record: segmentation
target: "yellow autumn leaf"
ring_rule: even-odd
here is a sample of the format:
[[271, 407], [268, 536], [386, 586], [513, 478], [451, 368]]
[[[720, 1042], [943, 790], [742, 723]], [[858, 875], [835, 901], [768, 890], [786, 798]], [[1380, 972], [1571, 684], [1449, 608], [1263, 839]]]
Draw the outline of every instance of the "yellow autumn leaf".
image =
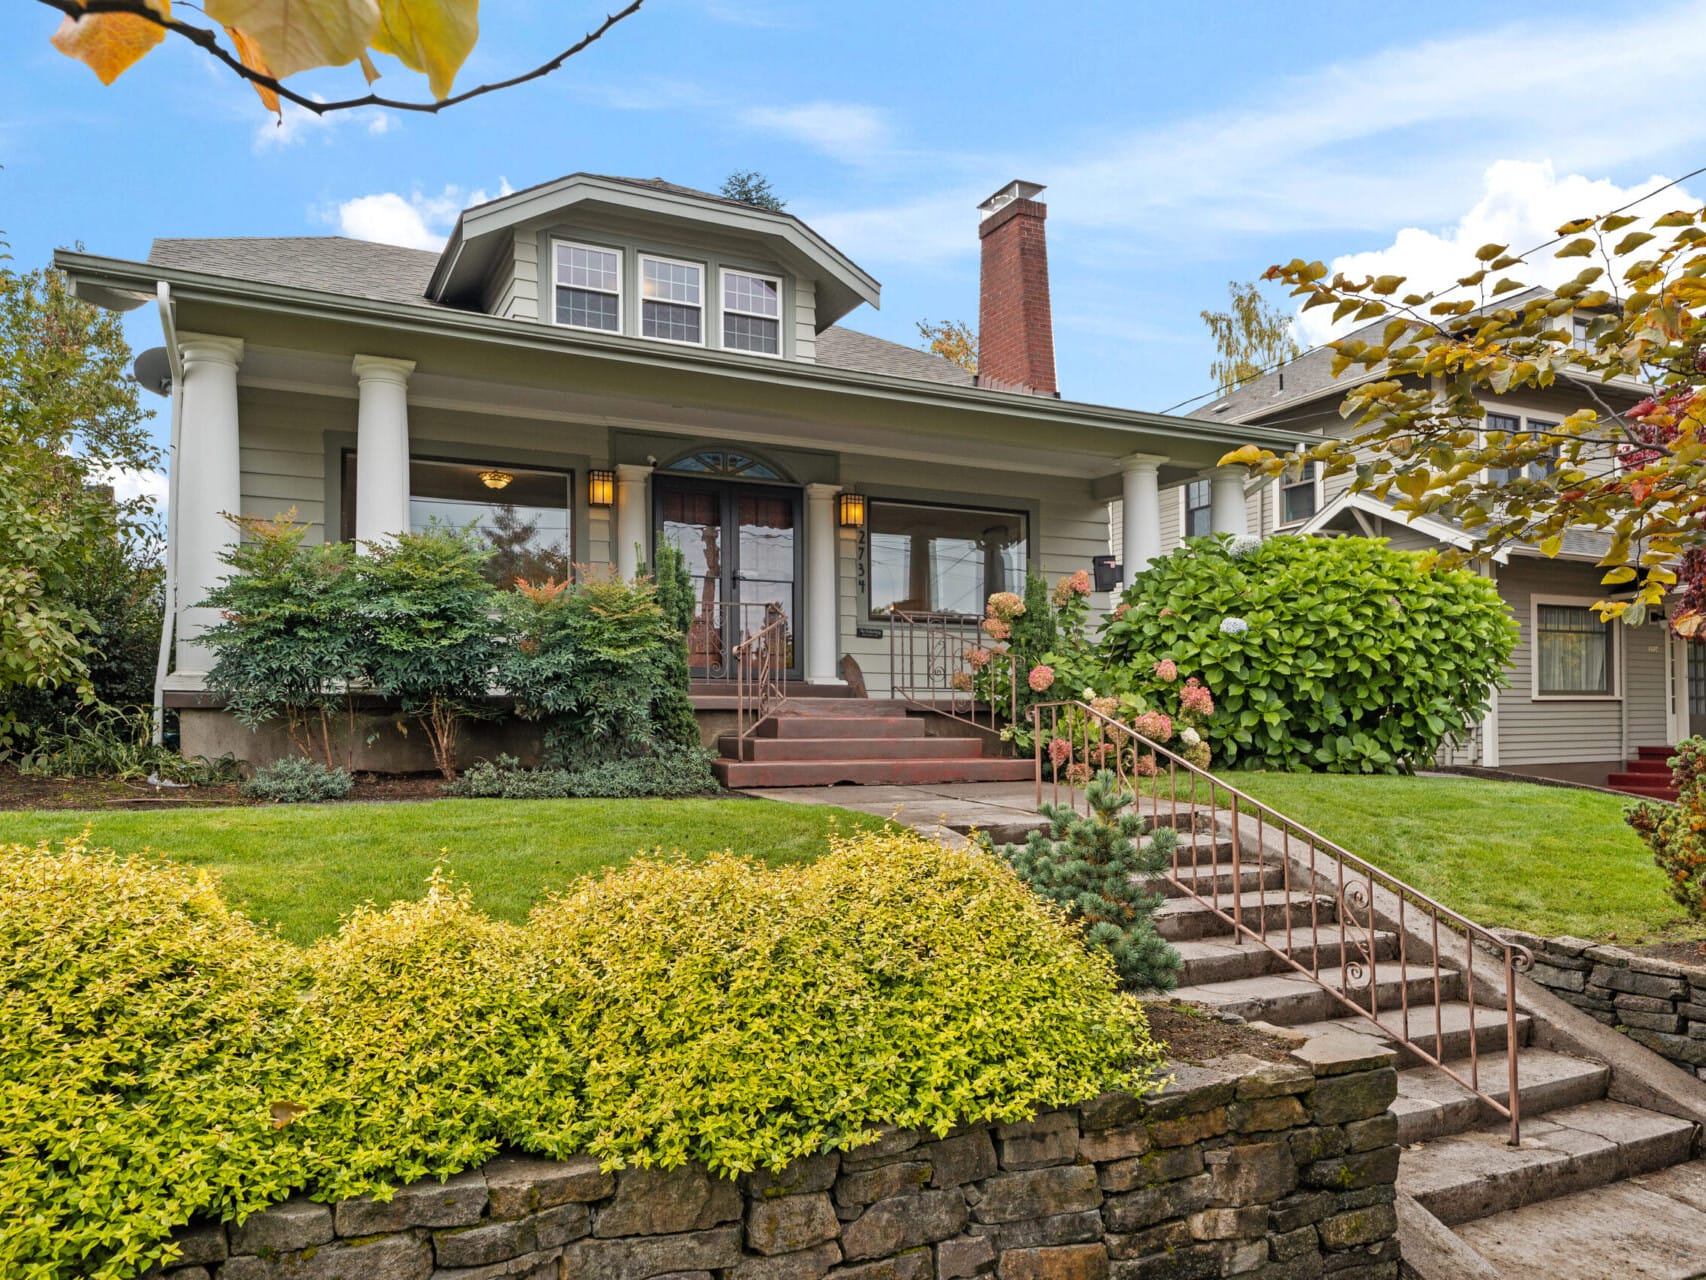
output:
[[[51, 38], [52, 45], [62, 53], [89, 66], [104, 84], [110, 85], [126, 70], [164, 40], [167, 29], [154, 22], [133, 14], [111, 13], [64, 18], [60, 27]], [[149, 0], [149, 7], [164, 17], [170, 18], [170, 0]]]
[[449, 96], [456, 74], [478, 40], [478, 0], [380, 0], [380, 23], [371, 43], [375, 50], [395, 56], [407, 67], [428, 76], [431, 94], [440, 101]]
[[291, 0], [290, 4], [275, 0], [207, 0], [203, 7], [209, 18], [243, 32], [277, 79], [282, 79], [311, 68], [345, 65], [357, 59], [373, 38], [379, 23], [379, 0]]
[[[226, 32], [231, 41], [239, 59], [247, 69], [276, 79], [257, 46], [246, 34], [236, 28], [226, 27]], [[267, 110], [276, 114], [280, 112], [280, 101], [277, 93], [269, 87], [250, 81]]]
[[1217, 465], [1223, 466], [1236, 465], [1256, 466], [1263, 461], [1263, 451], [1253, 444], [1247, 444], [1222, 456]]

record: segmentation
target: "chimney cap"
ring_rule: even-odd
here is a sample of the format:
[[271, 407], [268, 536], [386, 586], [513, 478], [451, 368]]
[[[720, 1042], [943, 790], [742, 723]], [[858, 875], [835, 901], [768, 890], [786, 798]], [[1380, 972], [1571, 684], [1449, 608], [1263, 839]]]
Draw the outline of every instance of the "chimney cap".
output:
[[978, 206], [983, 219], [986, 219], [1015, 200], [1032, 200], [1047, 188], [1043, 185], [1023, 180], [1015, 179], [1002, 187]]

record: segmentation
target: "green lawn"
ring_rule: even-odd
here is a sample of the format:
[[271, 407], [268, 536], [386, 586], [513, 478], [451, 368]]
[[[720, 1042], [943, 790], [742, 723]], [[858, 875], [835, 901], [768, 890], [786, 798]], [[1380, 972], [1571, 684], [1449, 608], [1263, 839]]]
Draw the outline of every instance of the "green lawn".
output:
[[59, 839], [91, 826], [93, 843], [125, 852], [151, 850], [218, 873], [226, 894], [255, 918], [279, 924], [283, 935], [302, 944], [335, 929], [340, 915], [356, 904], [417, 897], [434, 865], [441, 862], [472, 890], [476, 903], [493, 916], [519, 922], [546, 891], [562, 888], [578, 876], [654, 848], [700, 854], [732, 848], [776, 866], [820, 855], [829, 829], [874, 823], [872, 818], [837, 808], [751, 800], [440, 800], [424, 802], [103, 812], [0, 811], [0, 843]]
[[1598, 792], [1461, 778], [1273, 774], [1231, 774], [1234, 785], [1479, 923], [1517, 927], [1548, 936], [1564, 934], [1629, 942], [1705, 935], [1667, 895], [1647, 848], [1621, 819], [1628, 800]]

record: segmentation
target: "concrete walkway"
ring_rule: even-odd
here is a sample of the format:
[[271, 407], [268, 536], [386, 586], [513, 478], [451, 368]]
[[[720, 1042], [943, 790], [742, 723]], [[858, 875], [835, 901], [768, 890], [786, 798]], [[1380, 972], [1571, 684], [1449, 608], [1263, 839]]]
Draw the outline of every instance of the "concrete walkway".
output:
[[747, 790], [743, 793], [781, 802], [838, 806], [910, 826], [929, 837], [951, 846], [961, 845], [970, 831], [985, 832], [998, 843], [1023, 842], [1029, 830], [1044, 823], [1037, 811], [1035, 782], [1017, 783], [956, 783], [933, 785], [878, 785], [759, 789]]

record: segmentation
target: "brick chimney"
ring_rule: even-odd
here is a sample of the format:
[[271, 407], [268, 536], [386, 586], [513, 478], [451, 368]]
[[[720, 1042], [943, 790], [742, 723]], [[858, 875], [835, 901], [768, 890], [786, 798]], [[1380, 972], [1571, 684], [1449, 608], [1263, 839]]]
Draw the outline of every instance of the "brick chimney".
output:
[[1036, 198], [1045, 188], [1038, 184], [1015, 179], [980, 204], [981, 278], [979, 318], [978, 386], [994, 389], [1057, 396], [1045, 229], [1047, 206]]

